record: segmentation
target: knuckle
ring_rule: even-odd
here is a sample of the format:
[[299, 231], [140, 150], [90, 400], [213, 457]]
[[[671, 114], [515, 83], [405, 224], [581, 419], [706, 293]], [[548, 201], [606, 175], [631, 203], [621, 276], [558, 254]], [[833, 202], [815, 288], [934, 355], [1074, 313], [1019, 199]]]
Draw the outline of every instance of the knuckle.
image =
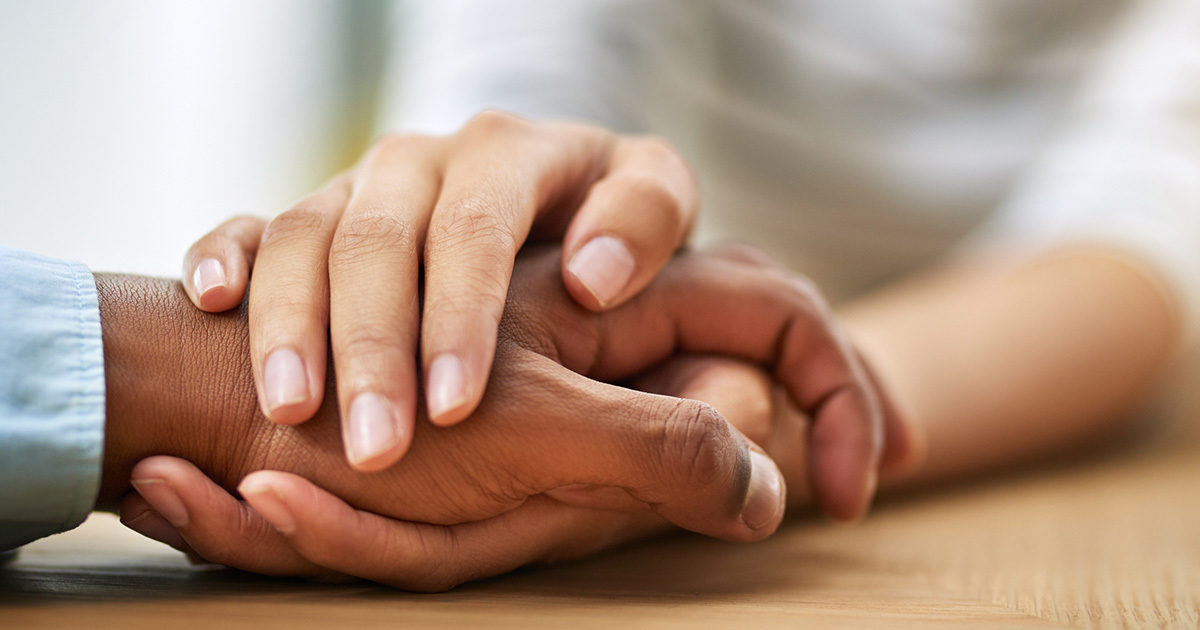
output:
[[437, 299], [428, 298], [426, 316], [423, 321], [427, 338], [450, 339], [462, 337], [467, 329], [474, 330], [476, 325], [483, 325], [493, 332], [498, 328], [505, 306], [505, 297], [501, 279], [484, 273], [466, 273], [456, 278], [457, 285], [444, 291]]
[[626, 140], [632, 149], [655, 162], [683, 164], [685, 159], [672, 142], [661, 136], [651, 134], [630, 137]]
[[530, 122], [513, 114], [494, 109], [485, 109], [472, 117], [463, 127], [462, 134], [466, 136], [485, 137], [508, 134], [526, 131], [532, 127]]
[[[360, 360], [366, 359], [402, 356], [404, 345], [400, 338], [386, 327], [380, 326], [357, 326], [337, 336], [335, 352], [338, 356], [353, 357]], [[377, 370], [371, 370], [372, 375]]]
[[261, 225], [263, 220], [257, 216], [249, 214], [237, 214], [225, 221], [222, 225], [223, 228], [236, 228], [244, 226], [248, 226]]
[[381, 137], [366, 153], [361, 161], [362, 164], [371, 164], [381, 160], [385, 160], [390, 156], [402, 156], [423, 155], [431, 151], [437, 141], [434, 137], [422, 134], [402, 133], [390, 133]]
[[330, 248], [330, 266], [346, 264], [362, 257], [369, 257], [387, 252], [407, 252], [413, 250], [413, 237], [411, 225], [395, 214], [381, 209], [367, 209], [352, 216], [339, 225]]
[[433, 222], [430, 227], [429, 244], [431, 249], [469, 249], [472, 255], [491, 255], [510, 259], [515, 256], [518, 245], [518, 239], [508, 213], [502, 210], [503, 204], [480, 196], [469, 196], [452, 203], [443, 217]]
[[806, 313], [820, 315], [827, 314], [830, 310], [826, 300], [819, 286], [811, 279], [803, 275], [784, 270], [780, 270], [771, 274], [776, 286], [775, 290], [780, 295], [785, 296], [794, 309]]
[[611, 185], [623, 195], [637, 199], [640, 206], [653, 208], [657, 212], [681, 222], [685, 215], [685, 208], [680, 196], [672, 189], [665, 176], [646, 170], [640, 170], [615, 176], [611, 179]]
[[310, 294], [298, 286], [292, 293], [295, 297], [283, 297], [272, 299], [251, 315], [250, 322], [252, 334], [269, 339], [272, 346], [294, 343], [307, 337], [309, 330], [322, 328], [326, 314], [326, 300], [316, 301], [305, 300], [301, 296]]
[[431, 141], [431, 137], [422, 134], [400, 133], [390, 133], [382, 136], [375, 144], [373, 148], [376, 151], [388, 152], [396, 150], [405, 150], [415, 147], [420, 147]]
[[459, 552], [459, 541], [450, 529], [441, 528], [433, 530], [421, 528], [406, 536], [404, 555], [393, 556], [422, 559], [407, 567], [407, 575], [398, 576], [399, 580], [407, 589], [425, 592], [441, 592], [449, 590], [465, 581], [463, 575], [462, 558]]
[[709, 404], [696, 401], [679, 400], [668, 414], [666, 426], [666, 443], [661, 451], [667, 458], [666, 464], [689, 485], [710, 486], [723, 478], [722, 464], [727, 461], [729, 450], [733, 441], [733, 435], [726, 420]]
[[264, 246], [274, 245], [284, 241], [291, 240], [321, 230], [328, 220], [328, 213], [319, 208], [311, 198], [302, 201], [292, 208], [273, 218], [268, 224], [262, 235], [262, 242]]

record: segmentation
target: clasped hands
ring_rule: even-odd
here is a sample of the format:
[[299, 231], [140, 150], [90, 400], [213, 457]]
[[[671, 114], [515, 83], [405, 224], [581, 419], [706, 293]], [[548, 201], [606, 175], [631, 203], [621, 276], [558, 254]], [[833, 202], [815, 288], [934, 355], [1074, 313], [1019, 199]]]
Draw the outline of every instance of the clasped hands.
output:
[[[98, 277], [109, 375], [109, 430], [101, 504], [119, 501], [123, 520], [132, 528], [209, 561], [267, 574], [361, 577], [416, 590], [437, 590], [534, 562], [575, 557], [673, 525], [729, 540], [756, 541], [776, 531], [788, 503], [812, 501], [833, 518], [854, 519], [866, 512], [881, 468], [913, 465], [915, 437], [810, 284], [739, 248], [659, 257], [635, 274], [637, 285], [614, 299], [599, 299], [566, 251], [542, 247], [522, 250], [506, 282], [489, 371], [471, 376], [466, 398], [455, 393], [413, 408], [411, 421], [387, 427], [395, 436], [383, 451], [361, 456], [352, 443], [372, 441], [382, 429], [357, 406], [376, 405], [395, 418], [392, 400], [362, 402], [380, 377], [346, 381], [334, 337], [335, 376], [313, 380], [311, 346], [300, 367], [307, 396], [272, 407], [271, 376], [254, 305], [264, 259], [280, 269], [281, 250], [303, 242], [262, 236], [263, 225], [244, 222], [194, 247], [188, 296], [200, 307], [218, 311], [240, 300], [252, 263], [256, 273], [247, 308], [212, 316], [189, 312], [177, 286], [132, 287], [128, 278]], [[204, 247], [226, 248], [217, 295], [201, 286]], [[134, 291], [159, 294], [157, 319], [127, 316]], [[159, 349], [182, 329], [194, 345], [182, 356]], [[365, 301], [359, 311], [343, 311], [333, 333], [358, 316], [369, 321], [376, 314]], [[334, 295], [332, 315], [339, 314], [332, 256], [322, 295]], [[400, 295], [416, 296], [415, 266], [400, 281]], [[432, 282], [427, 266], [424, 327], [429, 327]], [[604, 212], [578, 212], [570, 231], [587, 232], [579, 224]], [[164, 391], [181, 392], [194, 388], [162, 410]], [[436, 425], [425, 418], [429, 406], [442, 413]], [[357, 191], [340, 200], [349, 214]], [[345, 177], [361, 182], [361, 169]]]

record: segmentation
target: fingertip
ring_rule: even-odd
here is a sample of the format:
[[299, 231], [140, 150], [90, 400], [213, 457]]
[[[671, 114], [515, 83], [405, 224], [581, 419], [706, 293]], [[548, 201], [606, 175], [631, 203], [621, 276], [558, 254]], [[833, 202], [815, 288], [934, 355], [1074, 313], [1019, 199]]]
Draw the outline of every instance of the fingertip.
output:
[[191, 463], [176, 457], [165, 455], [154, 455], [146, 458], [135, 464], [130, 473], [131, 480], [147, 478], [168, 478], [173, 479], [186, 472], [189, 467], [195, 468]]
[[139, 512], [129, 518], [122, 516], [121, 523], [129, 529], [148, 538], [167, 545], [180, 551], [188, 550], [188, 546], [182, 535], [170, 522], [147, 505], [144, 511]]
[[451, 409], [437, 416], [430, 416], [430, 422], [438, 427], [444, 428], [453, 426], [460, 423], [468, 418], [473, 412], [477, 403], [464, 403], [463, 405]]
[[197, 307], [205, 312], [216, 313], [228, 311], [238, 307], [242, 301], [242, 294], [237, 290], [227, 286], [211, 288], [204, 293], [199, 295]]
[[263, 363], [262, 374], [262, 409], [265, 416], [272, 422], [279, 424], [292, 425], [304, 422], [311, 418], [319, 408], [323, 391], [313, 391], [312, 382], [320, 380], [310, 377], [306, 363], [299, 353], [289, 347], [280, 347], [270, 352]]
[[780, 470], [771, 458], [753, 447], [749, 451], [751, 470], [746, 499], [739, 517], [749, 533], [749, 540], [759, 540], [772, 534], [779, 526], [784, 516], [786, 501], [786, 485]]
[[625, 299], [628, 288], [637, 268], [636, 261], [628, 245], [620, 238], [608, 235], [601, 235], [590, 239], [564, 262], [563, 275], [569, 292], [576, 301], [590, 310], [601, 311], [614, 307]]
[[252, 493], [268, 491], [273, 491], [274, 486], [282, 480], [286, 478], [286, 473], [269, 470], [261, 470], [248, 473], [237, 486], [238, 493], [244, 497]]
[[317, 401], [305, 401], [301, 403], [290, 404], [272, 408], [264, 407], [262, 411], [269, 421], [275, 424], [292, 426], [304, 423], [313, 417], [321, 402]]
[[905, 423], [902, 427], [896, 428], [889, 422], [884, 452], [880, 466], [881, 471], [890, 478], [901, 477], [911, 475], [917, 472], [925, 462], [927, 447], [927, 440], [922, 432]]
[[478, 397], [474, 395], [468, 384], [467, 372], [463, 361], [452, 353], [444, 353], [437, 356], [429, 365], [426, 386], [426, 407], [430, 422], [437, 426], [445, 427], [454, 425], [468, 417], [474, 410], [478, 403]]
[[275, 478], [268, 476], [261, 476], [253, 480], [248, 477], [237, 487], [240, 493], [253, 510], [265, 519], [277, 531], [285, 536], [294, 533], [297, 526], [293, 511], [278, 488], [279, 486], [273, 482]]
[[[839, 476], [826, 474], [823, 478], [814, 477], [814, 488], [818, 507], [823, 515], [831, 521], [844, 524], [854, 524], [862, 520], [868, 513], [878, 484], [878, 469], [871, 465], [859, 474], [846, 474]], [[857, 478], [857, 482], [851, 481]]]
[[353, 468], [362, 472], [377, 472], [389, 467], [401, 459], [410, 447], [415, 423], [410, 405], [396, 405], [383, 396], [372, 392], [364, 392], [357, 395], [351, 403], [343, 425], [343, 441], [347, 460]]
[[361, 459], [356, 459], [347, 452], [347, 460], [353, 469], [359, 472], [368, 473], [373, 473], [382, 471], [387, 469], [401, 460], [407, 452], [407, 447], [392, 447]]
[[145, 477], [130, 480], [133, 487], [147, 502], [152, 508], [175, 527], [186, 527], [190, 521], [190, 515], [182, 498], [172, 483], [161, 478], [154, 478]]
[[884, 442], [887, 437], [884, 425], [884, 416], [870, 388], [843, 388], [840, 393], [826, 400], [816, 415], [816, 420], [810, 432], [811, 471], [812, 487], [817, 505], [825, 516], [834, 521], [852, 523], [860, 520], [867, 514], [878, 484], [879, 469], [884, 457]]
[[226, 266], [220, 259], [213, 257], [207, 257], [198, 261], [193, 268], [191, 276], [191, 282], [194, 294], [194, 304], [200, 309], [211, 312], [227, 310], [233, 298], [230, 294], [230, 281]]

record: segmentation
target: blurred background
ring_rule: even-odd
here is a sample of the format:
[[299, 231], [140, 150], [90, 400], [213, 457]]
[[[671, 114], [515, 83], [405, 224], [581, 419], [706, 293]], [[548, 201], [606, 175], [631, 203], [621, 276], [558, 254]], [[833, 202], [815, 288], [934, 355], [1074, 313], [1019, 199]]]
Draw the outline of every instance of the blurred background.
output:
[[[402, 23], [388, 0], [0, 0], [0, 245], [86, 262], [92, 269], [178, 277], [184, 251], [195, 239], [232, 214], [274, 215], [355, 160], [379, 133], [401, 127], [390, 72], [418, 87], [403, 121], [444, 133], [483, 103], [534, 116], [543, 107], [623, 129], [651, 129], [671, 137], [696, 164], [706, 196], [699, 234], [732, 235], [752, 242], [815, 278], [830, 295], [848, 296], [949, 254], [1007, 204], [1014, 234], [1031, 241], [1075, 230], [1133, 244], [1147, 255], [1162, 235], [1166, 260], [1200, 307], [1200, 180], [1195, 85], [1200, 85], [1199, 0], [990, 0], [728, 1], [612, 0], [612, 23], [571, 22], [573, 10], [598, 0], [541, 0], [539, 13], [504, 14], [505, 3], [412, 0], [413, 13], [435, 14], [433, 22]], [[1098, 582], [1159, 585], [1142, 568], [1169, 559], [1169, 585], [1194, 579], [1195, 526], [1171, 510], [1194, 506], [1200, 403], [1200, 357], [1194, 351], [1155, 406], [1145, 439], [1122, 442], [1118, 460], [1108, 452], [1076, 472], [1039, 470], [1022, 485], [992, 485], [993, 507], [956, 496], [945, 512], [896, 511], [902, 529], [883, 530], [865, 550], [848, 530], [800, 530], [795, 540], [811, 545], [803, 578], [839, 569], [851, 571], [829, 593], [858, 592], [882, 575], [905, 578], [933, 557], [930, 583], [961, 585], [1064, 618], [1098, 609], [1089, 597], [1061, 607], [1044, 595]], [[401, 33], [426, 37], [428, 57], [406, 58], [395, 48]], [[768, 549], [738, 572], [770, 575], [771, 562], [794, 557]], [[505, 41], [503, 31], [523, 19], [543, 38]], [[780, 26], [786, 17], [803, 14], [804, 39]], [[609, 95], [641, 94], [646, 100], [611, 98], [608, 110], [588, 87]], [[615, 50], [634, 63], [613, 67], [598, 53]], [[529, 74], [495, 72], [507, 60], [533, 68]], [[847, 558], [884, 557], [884, 565], [840, 561], [839, 540]], [[80, 550], [67, 547], [59, 562], [76, 563]], [[776, 64], [779, 51], [790, 53], [796, 65]], [[1146, 545], [1128, 543], [1128, 532], [1142, 532]], [[596, 35], [584, 42], [563, 23]], [[1035, 529], [1050, 533], [1031, 542], [1022, 535]], [[663, 35], [665, 54], [647, 54]], [[106, 543], [118, 563], [127, 551]], [[1171, 596], [1165, 608], [1196, 600]], [[586, 74], [578, 62], [600, 59]], [[622, 106], [646, 118], [621, 116]], [[1063, 567], [1078, 569], [1055, 582]]]
[[373, 76], [382, 53], [373, 39], [383, 27], [384, 3], [371, 1], [290, 0], [177, 2], [57, 0], [30, 2], [3, 0], [0, 9], [0, 244], [88, 263], [93, 269], [177, 276], [185, 247], [222, 219], [236, 213], [275, 214], [356, 157], [372, 136]]
[[[1189, 169], [1194, 138], [1180, 131], [1178, 75], [1193, 27], [1165, 28], [1120, 16], [1135, 4], [1112, 1], [864, 0], [856, 11], [829, 0], [688, 2], [684, 0], [530, 0], [520, 4], [461, 1], [338, 0], [178, 1], [0, 0], [0, 244], [85, 262], [94, 269], [176, 276], [185, 247], [226, 217], [242, 212], [272, 216], [351, 162], [384, 130], [450, 131], [488, 105], [536, 118], [570, 117], [625, 131], [652, 131], [669, 137], [696, 166], [704, 201], [696, 235], [747, 240], [817, 281], [834, 301], [856, 295], [953, 253], [967, 240], [1054, 241], [1064, 232], [1103, 232], [1104, 239], [1130, 240], [1140, 225], [1194, 214], [1178, 200], [1200, 194]], [[1120, 214], [1150, 196], [1159, 204], [1152, 219], [1096, 221], [1092, 211]], [[1156, 20], [1177, 23], [1187, 0], [1158, 0], [1137, 7], [1168, 6]], [[1161, 255], [1196, 261], [1191, 241]], [[1106, 42], [1131, 25], [1130, 44], [1114, 48]], [[1126, 63], [1096, 63], [1112, 47]]]

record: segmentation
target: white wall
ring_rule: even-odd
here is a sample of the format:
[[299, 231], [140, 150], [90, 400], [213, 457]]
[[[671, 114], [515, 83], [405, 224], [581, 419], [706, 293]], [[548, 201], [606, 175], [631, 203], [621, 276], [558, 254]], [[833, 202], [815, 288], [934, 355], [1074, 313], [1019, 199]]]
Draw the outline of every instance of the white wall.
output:
[[0, 1], [0, 244], [83, 261], [97, 269], [177, 276], [184, 247], [228, 214], [247, 212], [271, 215], [318, 183], [344, 158], [343, 136], [347, 77], [342, 4], [323, 0], [230, 0], [194, 2], [54, 0], [50, 2]]

